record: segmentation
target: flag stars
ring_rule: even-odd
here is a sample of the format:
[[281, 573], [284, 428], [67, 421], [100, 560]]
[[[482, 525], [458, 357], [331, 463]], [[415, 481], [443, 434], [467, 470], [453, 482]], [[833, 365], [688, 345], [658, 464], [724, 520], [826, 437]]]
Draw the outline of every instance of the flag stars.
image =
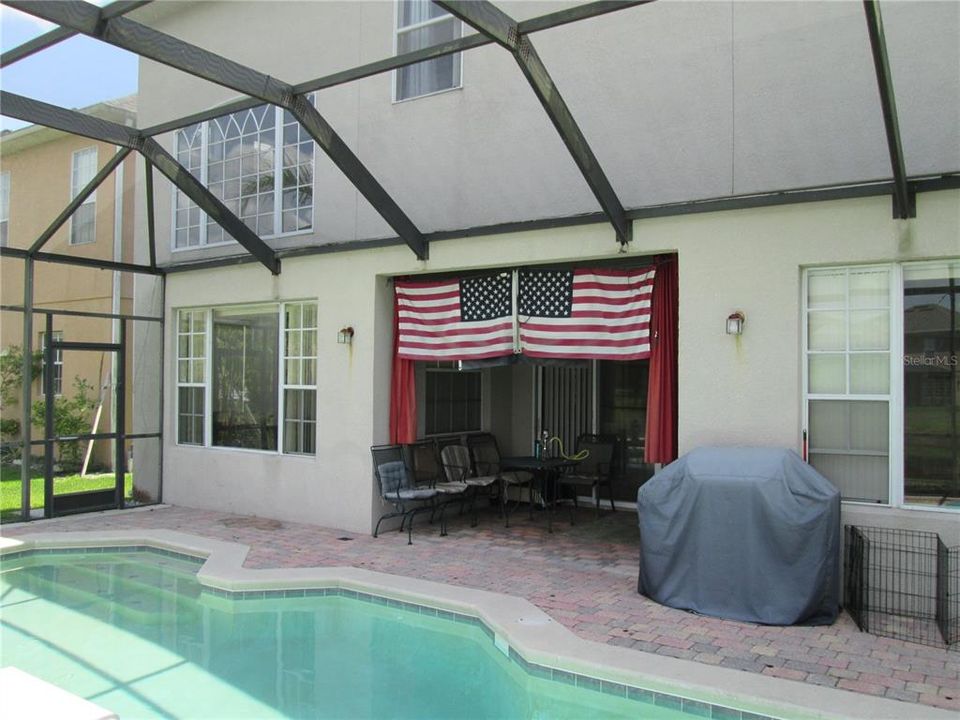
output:
[[501, 317], [507, 317], [512, 314], [511, 301], [511, 277], [508, 273], [493, 275], [467, 278], [461, 279], [460, 288], [461, 320], [465, 322], [488, 320]]
[[573, 273], [569, 271], [525, 271], [520, 274], [519, 298], [519, 315], [524, 316], [532, 316], [548, 318], [569, 317], [572, 309]]

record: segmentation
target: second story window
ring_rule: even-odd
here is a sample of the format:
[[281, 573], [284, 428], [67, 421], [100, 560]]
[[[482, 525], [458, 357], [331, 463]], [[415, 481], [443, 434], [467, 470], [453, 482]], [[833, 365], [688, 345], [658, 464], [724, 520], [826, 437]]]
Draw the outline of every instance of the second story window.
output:
[[[461, 33], [461, 22], [428, 0], [397, 0], [396, 49], [397, 55], [410, 52], [459, 38]], [[398, 69], [395, 73], [394, 100], [400, 101], [461, 87], [461, 55], [457, 53], [419, 63]]]
[[[96, 191], [94, 191], [74, 213], [71, 218], [69, 243], [73, 245], [95, 242]], [[71, 198], [75, 198], [80, 192], [93, 178], [97, 171], [97, 148], [91, 147], [73, 153], [72, 159], [71, 182]]]
[[[269, 105], [263, 105], [182, 129], [176, 133], [177, 159], [256, 234], [263, 238], [311, 230], [313, 226], [313, 190], [314, 142], [289, 112]], [[224, 243], [231, 239], [217, 223], [209, 218], [182, 192], [176, 190], [174, 212], [174, 249], [181, 249]]]
[[10, 172], [4, 172], [0, 174], [0, 247], [6, 247], [8, 242], [9, 207], [10, 201]]

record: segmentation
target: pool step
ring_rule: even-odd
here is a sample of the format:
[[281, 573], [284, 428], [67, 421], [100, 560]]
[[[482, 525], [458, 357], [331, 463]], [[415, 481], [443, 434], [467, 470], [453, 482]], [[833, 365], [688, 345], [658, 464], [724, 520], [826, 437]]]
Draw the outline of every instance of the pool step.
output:
[[79, 565], [30, 568], [15, 581], [12, 575], [7, 577], [7, 581], [53, 602], [57, 602], [73, 609], [98, 616], [108, 615], [112, 618], [119, 617], [137, 624], [146, 626], [159, 624], [163, 614], [181, 609], [196, 608], [190, 601], [200, 593], [199, 586], [194, 583], [182, 583], [185, 593], [180, 596], [174, 588], [157, 586], [138, 578], [119, 574], [105, 575], [94, 567]]

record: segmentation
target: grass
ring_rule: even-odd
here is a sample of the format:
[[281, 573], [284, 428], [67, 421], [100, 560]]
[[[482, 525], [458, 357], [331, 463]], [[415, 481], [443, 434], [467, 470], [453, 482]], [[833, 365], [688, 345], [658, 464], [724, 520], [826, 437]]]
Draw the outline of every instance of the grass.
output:
[[[13, 522], [20, 520], [21, 489], [20, 467], [13, 465], [3, 465], [0, 469], [0, 522]], [[93, 474], [82, 477], [76, 474], [54, 477], [54, 489], [56, 494], [69, 493], [108, 488], [114, 486], [114, 474]], [[44, 477], [35, 470], [31, 479], [31, 508], [44, 508]], [[133, 482], [132, 474], [128, 472], [125, 476], [125, 499], [129, 501], [131, 497]]]

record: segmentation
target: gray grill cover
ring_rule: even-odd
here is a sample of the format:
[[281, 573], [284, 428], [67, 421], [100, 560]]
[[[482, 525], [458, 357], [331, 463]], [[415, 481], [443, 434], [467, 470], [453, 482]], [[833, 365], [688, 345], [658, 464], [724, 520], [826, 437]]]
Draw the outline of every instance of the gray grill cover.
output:
[[837, 618], [839, 599], [840, 498], [837, 489], [793, 451], [770, 448], [698, 448], [662, 469], [638, 490], [638, 505], [641, 545], [639, 592], [662, 604], [718, 617], [774, 625], [805, 624], [830, 624]]

